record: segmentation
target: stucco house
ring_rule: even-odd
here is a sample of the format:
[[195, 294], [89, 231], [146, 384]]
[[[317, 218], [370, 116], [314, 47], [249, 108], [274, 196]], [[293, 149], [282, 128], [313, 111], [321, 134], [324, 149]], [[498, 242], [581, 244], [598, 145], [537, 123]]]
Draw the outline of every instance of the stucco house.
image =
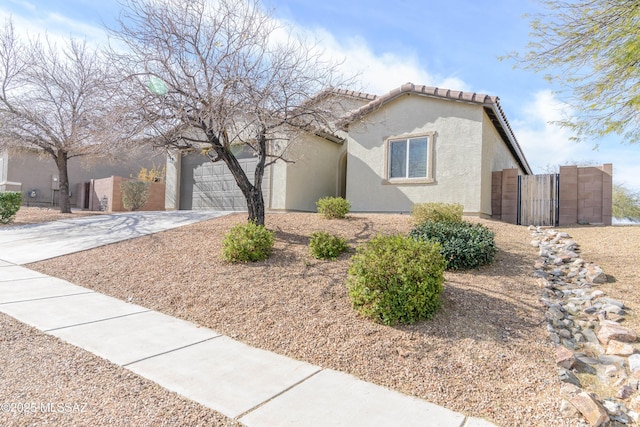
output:
[[[23, 194], [24, 204], [32, 206], [58, 206], [59, 194], [58, 169], [52, 157], [32, 149], [25, 149], [20, 151], [0, 151], [0, 191], [17, 191]], [[91, 181], [114, 176], [135, 177], [142, 167], [149, 169], [155, 165], [161, 168], [166, 163], [166, 154], [161, 151], [151, 151], [147, 149], [143, 149], [121, 154], [114, 158], [104, 158], [84, 159], [76, 156], [68, 161], [68, 172], [71, 196], [71, 206], [80, 209], [89, 208], [88, 204], [90, 197], [88, 193], [92, 190]]]
[[[521, 175], [531, 175], [531, 170], [496, 96], [421, 86], [408, 83], [382, 96], [335, 89], [331, 94], [345, 110], [334, 131], [311, 133], [302, 136], [292, 144], [288, 154], [294, 163], [277, 162], [265, 172], [264, 186], [266, 208], [275, 210], [315, 211], [317, 199], [326, 196], [342, 196], [350, 200], [353, 212], [409, 212], [414, 203], [437, 201], [463, 204], [466, 215], [491, 216], [492, 172], [513, 168]], [[169, 156], [167, 163], [166, 209], [210, 209], [241, 210], [245, 208], [244, 198], [223, 162], [212, 163], [198, 153]], [[238, 153], [246, 172], [252, 173], [256, 160], [248, 153]]]

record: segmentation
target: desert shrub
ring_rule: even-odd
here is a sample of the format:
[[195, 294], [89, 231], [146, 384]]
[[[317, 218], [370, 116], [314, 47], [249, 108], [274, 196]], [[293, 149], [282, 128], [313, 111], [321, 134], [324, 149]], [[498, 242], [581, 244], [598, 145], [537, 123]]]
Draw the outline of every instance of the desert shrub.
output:
[[349, 269], [347, 284], [348, 292], [354, 308], [361, 314], [383, 324], [392, 325], [398, 323], [413, 323], [422, 319], [429, 319], [440, 308], [446, 262], [440, 252], [440, 245], [432, 242], [416, 240], [399, 235], [376, 237], [357, 249], [357, 254], [352, 257], [352, 263]]
[[416, 224], [422, 224], [423, 222], [430, 221], [441, 222], [439, 221], [461, 222], [463, 213], [463, 206], [460, 204], [456, 204], [433, 202], [428, 203], [418, 203], [413, 205], [411, 213], [412, 218]]
[[313, 257], [319, 259], [328, 259], [335, 260], [339, 255], [348, 250], [348, 246], [345, 239], [325, 232], [315, 232], [312, 233], [309, 245], [310, 252]]
[[164, 182], [166, 174], [166, 164], [161, 168], [153, 163], [152, 169], [148, 169], [144, 167], [141, 168], [137, 175], [137, 180], [145, 182]]
[[341, 197], [326, 197], [319, 199], [316, 203], [317, 209], [319, 213], [325, 216], [325, 218], [332, 219], [336, 218], [340, 219], [344, 218], [349, 211], [351, 207], [350, 202]]
[[225, 236], [223, 243], [223, 256], [227, 261], [234, 262], [252, 262], [261, 261], [267, 259], [271, 253], [274, 243], [275, 238], [273, 232], [268, 230], [262, 225], [256, 225], [253, 221], [248, 223], [234, 226]]
[[22, 201], [22, 194], [19, 192], [2, 192], [0, 195], [0, 223], [7, 224], [13, 221], [16, 214], [20, 208]]
[[151, 183], [135, 180], [123, 181], [120, 186], [122, 193], [122, 199], [124, 208], [130, 211], [135, 211], [143, 207], [148, 200]]
[[486, 227], [480, 224], [475, 224], [465, 221], [460, 222], [428, 221], [419, 225], [409, 233], [411, 237], [417, 240], [437, 242], [441, 245], [442, 252], [447, 262], [447, 268], [453, 270], [475, 268], [492, 262], [496, 252], [494, 233]]

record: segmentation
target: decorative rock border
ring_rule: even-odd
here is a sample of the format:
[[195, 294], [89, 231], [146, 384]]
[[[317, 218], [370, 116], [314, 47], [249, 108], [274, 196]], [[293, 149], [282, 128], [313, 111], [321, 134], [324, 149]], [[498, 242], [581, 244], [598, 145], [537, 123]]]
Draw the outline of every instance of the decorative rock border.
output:
[[561, 412], [564, 417], [571, 418], [582, 416], [591, 426], [603, 426], [611, 423], [617, 425], [637, 425], [640, 418], [640, 347], [637, 342], [637, 333], [621, 325], [627, 308], [623, 302], [606, 297], [604, 292], [593, 288], [608, 280], [600, 266], [584, 261], [579, 255], [579, 245], [566, 233], [555, 230], [532, 226], [532, 246], [539, 248], [539, 258], [536, 263], [534, 274], [542, 288], [540, 301], [546, 308], [547, 327], [551, 341], [556, 345], [556, 361], [559, 368], [559, 379], [563, 382]]

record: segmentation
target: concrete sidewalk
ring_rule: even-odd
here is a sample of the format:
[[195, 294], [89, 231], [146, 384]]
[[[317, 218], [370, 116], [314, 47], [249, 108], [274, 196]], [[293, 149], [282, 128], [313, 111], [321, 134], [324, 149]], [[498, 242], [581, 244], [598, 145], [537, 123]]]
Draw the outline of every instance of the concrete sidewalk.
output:
[[[0, 234], [0, 270], [0, 311], [21, 321], [122, 366], [169, 389], [251, 427], [292, 425], [299, 426], [440, 426], [471, 427], [494, 426], [485, 420], [470, 418], [420, 399], [365, 382], [344, 373], [326, 369], [243, 344], [209, 329], [95, 292], [89, 289], [18, 266], [16, 260], [21, 263], [28, 258], [28, 246], [37, 245], [50, 248], [50, 252], [40, 250], [37, 256], [53, 257], [63, 248], [86, 248], [90, 241], [97, 245], [109, 240], [99, 234], [114, 230], [112, 236], [135, 235], [151, 229], [148, 223], [139, 229], [134, 225], [125, 225], [123, 234], [115, 224], [130, 224], [135, 218], [119, 218], [103, 219], [103, 228], [78, 226], [78, 230], [54, 223], [39, 229], [58, 230], [42, 236], [20, 229], [16, 229], [14, 239], [3, 229]], [[12, 256], [10, 241], [20, 247], [19, 256]], [[167, 226], [174, 223], [168, 214], [162, 221]]]

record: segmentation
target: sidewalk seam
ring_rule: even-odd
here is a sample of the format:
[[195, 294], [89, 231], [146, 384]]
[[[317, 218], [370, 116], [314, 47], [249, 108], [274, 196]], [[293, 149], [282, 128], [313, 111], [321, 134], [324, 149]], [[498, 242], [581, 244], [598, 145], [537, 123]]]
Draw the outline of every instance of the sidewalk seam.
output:
[[126, 317], [134, 315], [141, 314], [154, 311], [149, 309], [137, 312], [129, 313], [122, 315], [90, 321], [54, 328], [46, 330], [43, 330], [43, 332], [48, 333], [54, 331], [71, 328], [79, 326], [87, 325], [115, 319]]
[[4, 302], [0, 302], [0, 305], [4, 305], [20, 303], [36, 301], [51, 299], [67, 297], [71, 296], [84, 295], [95, 293], [97, 292], [89, 290], [88, 290], [85, 292], [81, 292], [70, 294], [60, 295], [56, 295], [45, 297], [41, 297], [21, 300]]
[[128, 367], [131, 365], [156, 357], [160, 356], [180, 350], [200, 344], [209, 341], [225, 336], [219, 333], [219, 335], [212, 337], [196, 342], [179, 347], [159, 353], [149, 356], [121, 365], [123, 367]]
[[298, 381], [290, 386], [279, 392], [262, 402], [247, 410], [234, 418], [234, 420], [240, 421], [242, 417], [243, 417], [256, 410], [277, 398], [287, 392], [313, 377], [325, 369], [318, 367], [318, 370], [312, 373], [306, 377]]

